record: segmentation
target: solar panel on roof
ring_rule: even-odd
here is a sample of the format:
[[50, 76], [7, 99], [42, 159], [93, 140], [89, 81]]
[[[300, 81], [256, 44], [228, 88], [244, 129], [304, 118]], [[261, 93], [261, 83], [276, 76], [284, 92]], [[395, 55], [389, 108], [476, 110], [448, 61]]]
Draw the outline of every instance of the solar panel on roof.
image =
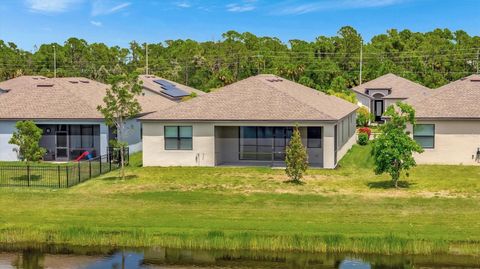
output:
[[169, 81], [159, 79], [159, 80], [152, 81], [160, 85], [163, 90], [161, 92], [171, 97], [177, 98], [180, 97], [188, 96], [190, 94], [189, 93], [176, 87], [173, 83], [167, 82]]
[[175, 85], [165, 80], [164, 80], [158, 79], [160, 80], [156, 80], [152, 81], [162, 86], [170, 86], [175, 87]]
[[182, 97], [190, 95], [186, 92], [182, 90], [175, 87], [168, 87], [168, 89], [163, 88], [165, 89], [162, 92], [172, 97]]

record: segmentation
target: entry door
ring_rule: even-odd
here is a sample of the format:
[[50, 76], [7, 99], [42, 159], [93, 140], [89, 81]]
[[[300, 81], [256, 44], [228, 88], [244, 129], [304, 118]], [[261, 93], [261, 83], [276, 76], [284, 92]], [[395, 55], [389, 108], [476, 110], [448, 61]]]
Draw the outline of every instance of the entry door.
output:
[[375, 100], [374, 104], [375, 106], [375, 121], [381, 121], [381, 118], [383, 114], [384, 110], [384, 101], [382, 100]]
[[67, 160], [69, 159], [68, 144], [68, 133], [67, 126], [65, 125], [59, 125], [58, 127], [57, 125], [56, 138], [56, 160], [58, 161]]

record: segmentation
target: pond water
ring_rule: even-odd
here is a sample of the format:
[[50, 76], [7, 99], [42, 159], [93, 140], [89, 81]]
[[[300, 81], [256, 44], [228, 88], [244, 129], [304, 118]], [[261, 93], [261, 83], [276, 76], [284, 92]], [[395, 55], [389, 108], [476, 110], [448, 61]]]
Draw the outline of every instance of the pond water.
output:
[[17, 246], [10, 247], [0, 249], [0, 268], [19, 268], [26, 269], [49, 268], [67, 268], [98, 269], [109, 268], [113, 269], [136, 268], [215, 268], [219, 269], [224, 268], [234, 269], [239, 268], [278, 268], [299, 269], [322, 268], [361, 269], [377, 268], [381, 269], [400, 268], [480, 268], [480, 257], [438, 255], [436, 256], [398, 256], [364, 255], [342, 253], [328, 254], [256, 252], [242, 251], [212, 251], [157, 248], [139, 249], [120, 249], [47, 246], [26, 247], [22, 248]]

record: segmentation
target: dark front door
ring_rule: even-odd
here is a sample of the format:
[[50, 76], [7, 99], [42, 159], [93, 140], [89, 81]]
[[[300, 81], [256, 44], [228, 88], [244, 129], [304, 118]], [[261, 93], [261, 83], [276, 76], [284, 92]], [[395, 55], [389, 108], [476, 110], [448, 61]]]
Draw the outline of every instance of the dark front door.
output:
[[375, 100], [374, 103], [374, 109], [375, 121], [379, 122], [379, 121], [383, 120], [381, 118], [384, 112], [384, 101], [382, 100]]

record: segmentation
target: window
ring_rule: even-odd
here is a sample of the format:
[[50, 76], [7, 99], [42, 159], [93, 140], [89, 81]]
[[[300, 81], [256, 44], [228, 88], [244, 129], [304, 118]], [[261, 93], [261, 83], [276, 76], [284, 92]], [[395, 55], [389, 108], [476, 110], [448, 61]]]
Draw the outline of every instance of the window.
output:
[[321, 127], [308, 127], [307, 130], [307, 147], [310, 148], [321, 148], [322, 146], [322, 142], [321, 137], [322, 139], [322, 134]]
[[193, 147], [192, 142], [192, 126], [165, 126], [165, 150], [192, 150]]
[[424, 148], [434, 148], [435, 143], [435, 125], [431, 124], [418, 124], [414, 126], [414, 128], [413, 135], [414, 139], [418, 144]]

